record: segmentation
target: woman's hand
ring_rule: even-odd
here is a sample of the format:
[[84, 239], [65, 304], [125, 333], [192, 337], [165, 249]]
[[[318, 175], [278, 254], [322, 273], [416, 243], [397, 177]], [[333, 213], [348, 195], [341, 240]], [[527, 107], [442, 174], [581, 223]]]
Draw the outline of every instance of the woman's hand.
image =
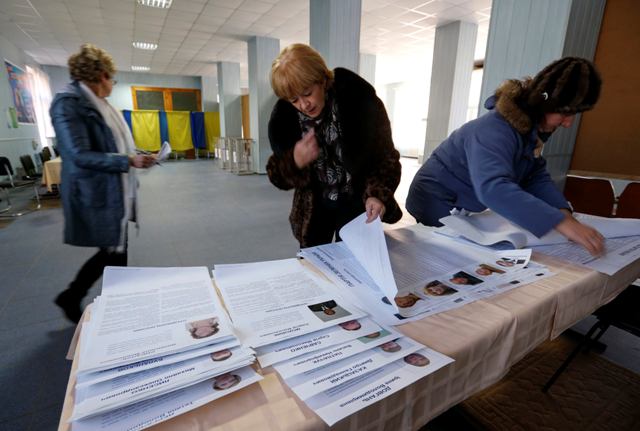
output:
[[365, 202], [365, 206], [367, 218], [366, 223], [369, 223], [376, 219], [379, 216], [381, 220], [384, 215], [385, 209], [385, 205], [378, 199], [374, 197], [369, 197]]
[[602, 254], [604, 251], [604, 237], [595, 229], [587, 225], [582, 224], [572, 216], [565, 214], [565, 219], [556, 226], [555, 229], [567, 238], [583, 246], [590, 254], [596, 256]]
[[319, 149], [313, 128], [312, 128], [295, 145], [293, 155], [295, 163], [298, 169], [302, 169], [317, 159], [319, 154]]
[[156, 163], [156, 155], [135, 154], [137, 155], [129, 155], [129, 165], [138, 168], [148, 168], [152, 166]]

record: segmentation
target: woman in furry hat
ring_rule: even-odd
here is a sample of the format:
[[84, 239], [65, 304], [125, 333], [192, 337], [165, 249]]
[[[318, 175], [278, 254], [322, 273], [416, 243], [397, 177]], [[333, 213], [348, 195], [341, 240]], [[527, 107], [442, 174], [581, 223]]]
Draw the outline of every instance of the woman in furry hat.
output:
[[402, 212], [393, 195], [400, 181], [401, 169], [398, 151], [394, 148], [389, 121], [384, 106], [369, 83], [351, 71], [341, 68], [329, 70], [320, 54], [307, 45], [294, 44], [285, 48], [273, 62], [271, 74], [271, 85], [279, 99], [274, 108], [269, 123], [269, 137], [273, 153], [267, 164], [267, 171], [270, 181], [277, 187], [284, 190], [295, 189], [290, 219], [293, 234], [303, 247], [330, 243], [341, 227], [352, 219], [366, 211], [368, 223], [379, 217], [385, 223], [395, 223], [401, 218]]
[[485, 103], [488, 113], [467, 123], [452, 133], [433, 153], [417, 173], [410, 187], [406, 205], [408, 211], [421, 223], [431, 226], [441, 226], [439, 219], [448, 215], [453, 208], [479, 212], [488, 208], [539, 237], [554, 229], [569, 239], [578, 243], [595, 255], [603, 251], [604, 241], [599, 232], [572, 217], [569, 204], [553, 183], [546, 169], [546, 162], [541, 154], [543, 144], [558, 127], [570, 128], [577, 113], [591, 109], [599, 97], [601, 82], [599, 75], [593, 64], [586, 59], [568, 57], [556, 61], [547, 66], [532, 79], [505, 81]]

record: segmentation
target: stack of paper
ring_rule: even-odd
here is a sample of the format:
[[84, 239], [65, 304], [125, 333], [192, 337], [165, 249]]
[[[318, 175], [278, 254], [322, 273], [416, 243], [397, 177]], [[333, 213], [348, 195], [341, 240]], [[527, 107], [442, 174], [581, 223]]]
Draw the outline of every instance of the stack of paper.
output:
[[366, 224], [364, 214], [343, 227], [340, 234], [344, 241], [301, 250], [299, 255], [309, 261], [328, 277], [344, 288], [342, 292], [347, 297], [365, 306], [381, 323], [395, 325], [459, 307], [473, 301], [500, 293], [544, 277], [552, 275], [547, 268], [530, 261], [531, 250], [496, 251], [463, 244], [450, 238], [432, 233], [429, 229], [419, 225], [384, 232], [379, 218]]
[[214, 276], [242, 342], [256, 349], [258, 360], [262, 367], [273, 365], [293, 391], [330, 425], [356, 411], [395, 392], [451, 362], [450, 358], [433, 351], [370, 319], [349, 301], [331, 284], [319, 277], [295, 259], [235, 265], [216, 265]]
[[605, 274], [612, 275], [635, 260], [640, 256], [640, 219], [616, 218], [611, 218], [575, 213], [574, 217], [582, 223], [593, 227], [605, 237], [605, 253], [599, 256], [592, 256], [581, 246], [570, 241], [558, 232], [554, 230], [539, 238], [494, 212], [488, 210], [483, 212], [467, 216], [459, 215], [453, 215], [445, 217], [440, 220], [445, 226], [437, 231], [444, 235], [463, 237], [478, 244], [503, 248], [520, 248], [525, 246], [532, 247], [536, 251], [589, 267]]
[[190, 410], [256, 382], [261, 378], [249, 366], [255, 360], [254, 351], [241, 345], [234, 333], [212, 285], [207, 268], [151, 268], [109, 267], [104, 271], [102, 293], [94, 302], [90, 321], [84, 324], [80, 346], [74, 408], [71, 418], [73, 430], [105, 430], [142, 429]]

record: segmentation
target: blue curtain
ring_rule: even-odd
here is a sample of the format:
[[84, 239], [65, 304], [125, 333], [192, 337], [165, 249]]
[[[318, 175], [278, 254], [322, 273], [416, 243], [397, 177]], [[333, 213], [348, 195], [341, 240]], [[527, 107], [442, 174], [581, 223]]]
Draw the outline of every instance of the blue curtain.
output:
[[168, 125], [166, 113], [165, 111], [160, 111], [159, 113], [160, 127], [160, 140], [161, 140], [160, 144], [161, 144], [166, 141], [170, 143], [169, 138]]
[[131, 114], [131, 110], [122, 110], [123, 116], [131, 132], [133, 133], [132, 122]]
[[207, 148], [206, 141], [205, 129], [204, 120], [204, 112], [191, 112], [191, 124], [192, 140], [194, 148], [202, 149]]

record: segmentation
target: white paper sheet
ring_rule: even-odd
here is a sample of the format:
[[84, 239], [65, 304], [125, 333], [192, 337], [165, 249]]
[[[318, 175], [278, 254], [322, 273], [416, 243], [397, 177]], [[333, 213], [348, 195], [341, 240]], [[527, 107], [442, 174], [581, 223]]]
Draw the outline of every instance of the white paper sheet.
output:
[[[262, 379], [258, 374], [249, 367], [245, 367], [218, 378], [212, 378], [192, 386], [182, 389], [106, 413], [77, 421], [72, 423], [71, 431], [127, 431], [141, 430], [187, 412], [245, 387]], [[215, 409], [215, 403], [210, 407]]]
[[[529, 247], [541, 245], [563, 244], [569, 242], [565, 237], [554, 229], [542, 237], [538, 238], [524, 229], [512, 223], [503, 217], [491, 211], [486, 211], [468, 216], [460, 215], [450, 215], [439, 220], [449, 229], [440, 230], [444, 235], [454, 233], [482, 245], [490, 245], [505, 241], [511, 243], [516, 248]], [[637, 235], [640, 233], [640, 219], [609, 218], [577, 213], [573, 216], [582, 223], [592, 226], [606, 238], [613, 238]]]
[[407, 337], [402, 337], [392, 342], [374, 348], [341, 360], [286, 379], [287, 384], [303, 401], [319, 393], [377, 369], [417, 351], [425, 347]]
[[254, 361], [253, 352], [248, 349], [240, 347], [228, 350], [228, 355], [220, 356], [215, 361], [212, 355], [190, 359], [183, 362], [164, 366], [120, 377], [115, 379], [76, 389], [74, 411], [71, 419], [76, 420], [157, 396], [242, 367], [250, 364]]
[[226, 341], [234, 336], [226, 315], [215, 293], [206, 267], [163, 268], [106, 267], [103, 278], [103, 291], [99, 301], [93, 309], [84, 352], [79, 361], [78, 371], [82, 373], [104, 370], [159, 356], [163, 356], [218, 342]]
[[636, 260], [640, 258], [640, 236], [630, 236], [632, 237], [615, 238], [607, 239], [605, 243], [606, 253], [601, 256], [595, 257], [591, 255], [580, 245], [573, 243], [560, 244], [534, 247], [535, 251], [577, 264], [583, 265], [608, 275], [613, 275], [618, 271]]
[[345, 383], [330, 389], [304, 401], [304, 402], [330, 426], [342, 419], [378, 401], [387, 397], [452, 362], [453, 359], [427, 348], [417, 352], [406, 360], [417, 365], [410, 365], [404, 358]]
[[390, 328], [382, 328], [381, 330], [353, 340], [310, 353], [278, 363], [274, 367], [282, 377], [286, 379], [299, 374], [309, 372], [322, 366], [327, 365], [352, 356], [394, 340], [400, 338], [402, 335]]
[[260, 347], [255, 348], [258, 361], [262, 367], [266, 367], [270, 365], [323, 349], [338, 344], [345, 342], [374, 333], [382, 331], [381, 327], [369, 318], [364, 318], [346, 322], [341, 325], [332, 326], [318, 331]]
[[241, 341], [250, 347], [258, 347], [291, 338], [365, 316], [365, 314], [341, 296], [335, 286], [316, 276], [296, 259], [288, 259], [280, 261], [261, 262], [239, 266], [215, 265], [216, 280]]

